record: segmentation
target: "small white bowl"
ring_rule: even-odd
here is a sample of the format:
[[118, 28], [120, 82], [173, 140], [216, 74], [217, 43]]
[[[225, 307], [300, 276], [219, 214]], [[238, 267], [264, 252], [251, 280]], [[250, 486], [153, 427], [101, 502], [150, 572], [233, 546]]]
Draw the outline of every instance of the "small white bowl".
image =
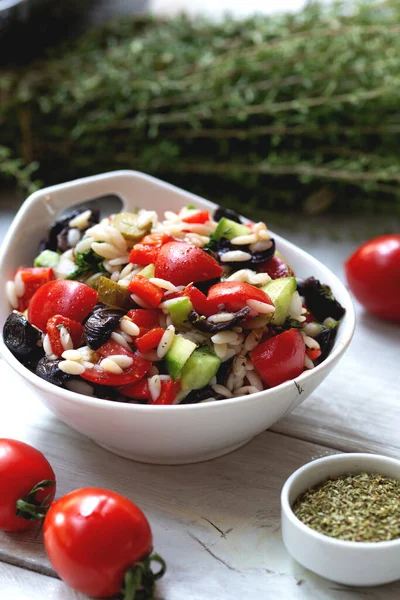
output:
[[[0, 334], [0, 351], [7, 363], [39, 393], [41, 399], [51, 411], [67, 424], [109, 450], [125, 457], [143, 462], [163, 464], [181, 464], [207, 460], [227, 453], [241, 446], [276, 422], [306, 399], [327, 376], [343, 356], [350, 343], [355, 328], [355, 317], [351, 299], [344, 285], [330, 270], [310, 255], [273, 233], [278, 250], [282, 252], [299, 277], [314, 276], [331, 287], [338, 300], [347, 311], [340, 325], [333, 349], [327, 359], [313, 369], [305, 372], [293, 381], [288, 381], [274, 388], [247, 396], [200, 404], [177, 406], [149, 406], [114, 402], [78, 394], [55, 386], [40, 378], [23, 366], [8, 350]], [[216, 205], [178, 188], [144, 174], [132, 171], [118, 171], [61, 184], [36, 192], [25, 201], [14, 220], [3, 243], [0, 258], [0, 284], [4, 290], [6, 281], [13, 278], [18, 265], [31, 266], [36, 255], [39, 242], [60, 211], [86, 201], [112, 194], [122, 199], [123, 209], [128, 211], [140, 207], [156, 210], [160, 216], [167, 210], [177, 211], [188, 203], [213, 211]], [[2, 327], [10, 311], [5, 292], [0, 298], [0, 326]]]
[[282, 524], [282, 533], [283, 541], [289, 553], [303, 566], [321, 576], [341, 584], [352, 586], [374, 586], [386, 584], [400, 579], [400, 539], [383, 542], [353, 542], [341, 540], [324, 535], [303, 524], [294, 514], [292, 507], [297, 497], [311, 487], [323, 482], [329, 477], [348, 473], [357, 474], [362, 472], [382, 474], [400, 480], [400, 461], [381, 455], [358, 453], [349, 453], [330, 456], [316, 460], [305, 465], [293, 473], [284, 484], [281, 494]]

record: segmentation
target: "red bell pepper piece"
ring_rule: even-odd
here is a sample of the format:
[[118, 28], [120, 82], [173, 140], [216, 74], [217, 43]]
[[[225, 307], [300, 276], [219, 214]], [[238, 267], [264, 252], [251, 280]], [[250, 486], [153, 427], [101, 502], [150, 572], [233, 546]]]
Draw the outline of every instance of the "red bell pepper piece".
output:
[[318, 348], [313, 349], [307, 348], [306, 351], [307, 356], [313, 361], [317, 360], [321, 355], [322, 353], [320, 349]]
[[126, 315], [139, 327], [140, 331], [139, 335], [143, 335], [147, 331], [154, 328], [159, 326], [159, 311], [155, 309], [131, 309]]
[[159, 405], [169, 405], [173, 404], [174, 400], [175, 400], [176, 396], [180, 389], [180, 381], [176, 381], [172, 380], [161, 381], [161, 390], [160, 394], [156, 400], [154, 401], [150, 399], [148, 404]]
[[126, 386], [122, 386], [117, 389], [121, 394], [133, 399], [142, 400], [150, 400], [150, 393], [148, 383], [148, 378], [144, 378], [130, 385]]
[[150, 282], [147, 278], [140, 275], [134, 275], [131, 280], [128, 289], [131, 293], [135, 294], [141, 299], [155, 309], [159, 305], [162, 299], [164, 293], [162, 289]]
[[74, 348], [81, 346], [84, 327], [78, 322], [61, 315], [55, 315], [47, 321], [46, 329], [53, 353], [60, 357], [64, 351], [60, 336], [61, 332], [61, 328], [63, 325], [69, 333], [71, 337]]
[[216, 312], [213, 308], [209, 305], [207, 297], [195, 286], [193, 284], [189, 284], [184, 290], [184, 295], [188, 296], [193, 306], [194, 310], [201, 315], [210, 316]]
[[21, 267], [16, 270], [24, 285], [24, 293], [22, 297], [18, 297], [18, 310], [21, 312], [25, 311], [29, 304], [29, 302], [39, 287], [55, 279], [54, 273], [52, 268], [38, 267], [29, 268]]
[[157, 347], [160, 341], [164, 334], [165, 330], [159, 327], [157, 327], [147, 332], [143, 335], [139, 337], [135, 340], [136, 345], [139, 351], [144, 354]]

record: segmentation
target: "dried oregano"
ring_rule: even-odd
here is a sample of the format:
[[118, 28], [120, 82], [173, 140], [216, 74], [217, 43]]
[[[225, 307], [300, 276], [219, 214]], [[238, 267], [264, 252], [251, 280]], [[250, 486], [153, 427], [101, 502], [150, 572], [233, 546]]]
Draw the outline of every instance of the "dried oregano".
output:
[[318, 485], [306, 491], [296, 499], [293, 510], [298, 519], [311, 528], [325, 535], [343, 540], [361, 542], [375, 542], [386, 541], [400, 538], [400, 481], [380, 474], [360, 473], [362, 474], [349, 474], [332, 477]]

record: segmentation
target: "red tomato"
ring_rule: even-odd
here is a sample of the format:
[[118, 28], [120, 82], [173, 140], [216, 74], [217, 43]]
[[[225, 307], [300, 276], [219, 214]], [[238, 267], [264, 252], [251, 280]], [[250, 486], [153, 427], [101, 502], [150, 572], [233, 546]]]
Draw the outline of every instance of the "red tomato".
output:
[[201, 291], [192, 284], [189, 284], [184, 291], [184, 295], [188, 296], [193, 306], [194, 310], [201, 315], [210, 316], [216, 312], [209, 306], [207, 298]]
[[192, 282], [206, 281], [207, 280], [222, 276], [222, 268], [214, 258], [198, 247], [182, 242], [170, 242], [162, 246], [156, 260], [155, 267], [155, 276], [171, 282], [175, 285], [186, 285]]
[[84, 379], [91, 382], [107, 386], [115, 386], [117, 387], [131, 384], [141, 379], [150, 370], [152, 363], [146, 359], [143, 358], [136, 353], [130, 353], [120, 346], [121, 350], [117, 352], [108, 353], [108, 357], [114, 354], [121, 354], [133, 357], [133, 362], [131, 366], [123, 370], [123, 373], [117, 374], [105, 371], [98, 365], [86, 369], [80, 376]]
[[107, 342], [101, 345], [96, 352], [100, 357], [105, 358], [114, 355], [123, 355], [127, 356], [134, 357], [134, 352], [126, 349], [126, 348], [119, 344], [113, 339], [109, 338]]
[[257, 271], [267, 273], [272, 279], [276, 279], [285, 277], [294, 276], [294, 273], [290, 266], [281, 258], [275, 254], [273, 256], [263, 263], [257, 265]]
[[173, 238], [166, 234], [163, 233], [159, 234], [150, 234], [144, 237], [141, 241], [141, 243], [136, 244], [131, 251], [129, 261], [134, 264], [145, 265], [155, 263], [159, 250], [162, 245], [172, 240]]
[[157, 347], [163, 336], [165, 332], [164, 328], [156, 327], [143, 335], [135, 339], [135, 343], [138, 350], [143, 354], [144, 354]]
[[356, 298], [365, 309], [378, 317], [388, 320], [400, 321], [400, 234], [391, 234], [377, 237], [361, 245], [349, 258], [345, 263], [345, 271], [348, 284], [350, 289]]
[[151, 529], [146, 517], [139, 507], [125, 497], [113, 491], [100, 488], [86, 488], [72, 491], [53, 504], [46, 517], [44, 525], [44, 540], [45, 548], [51, 563], [58, 575], [72, 588], [91, 597], [110, 597], [119, 593], [123, 584], [126, 572], [135, 568], [136, 563], [143, 562], [145, 565], [137, 565], [136, 569], [145, 569], [153, 545]]
[[207, 300], [210, 308], [215, 314], [219, 309], [219, 305], [224, 305], [227, 311], [236, 311], [246, 306], [246, 301], [252, 299], [272, 305], [273, 303], [267, 294], [262, 290], [247, 283], [231, 281], [229, 281], [216, 284], [209, 289]]
[[250, 353], [251, 358], [254, 365], [263, 380], [267, 383], [269, 387], [274, 387], [288, 380], [293, 379], [302, 373], [304, 369], [304, 363], [306, 351], [302, 335], [297, 329], [292, 328], [276, 336], [270, 338], [256, 346]]
[[145, 266], [150, 264], [155, 263], [157, 257], [158, 251], [157, 247], [152, 246], [148, 246], [141, 244], [136, 244], [133, 248], [130, 253], [129, 259], [130, 263], [141, 265]]
[[131, 280], [129, 284], [128, 289], [131, 293], [136, 295], [145, 302], [152, 307], [155, 308], [159, 305], [162, 299], [164, 293], [162, 289], [149, 281], [147, 278], [140, 275], [134, 275]]
[[81, 322], [90, 312], [97, 302], [98, 295], [96, 291], [84, 284], [76, 281], [62, 279], [51, 281], [43, 285], [36, 291], [29, 304], [28, 311], [28, 321], [43, 331], [46, 331], [46, 326], [49, 319], [55, 315], [61, 315], [75, 321]]
[[195, 212], [181, 219], [183, 220], [181, 221], [191, 224], [203, 224], [206, 222], [210, 220], [210, 216], [209, 211], [205, 210], [199, 210]]
[[79, 323], [61, 315], [55, 315], [48, 320], [46, 328], [53, 353], [60, 357], [64, 351], [64, 348], [60, 338], [60, 327], [64, 326], [70, 334], [75, 349], [81, 345], [84, 327]]
[[24, 292], [23, 296], [18, 298], [19, 303], [17, 309], [21, 312], [25, 311], [29, 304], [29, 302], [36, 290], [46, 283], [54, 279], [53, 268], [36, 267], [30, 268], [20, 267], [17, 271], [24, 285]]
[[[20, 531], [32, 527], [38, 519], [42, 518], [54, 498], [56, 489], [55, 476], [53, 469], [43, 454], [31, 446], [21, 441], [10, 439], [0, 439], [0, 477], [1, 485], [0, 508], [0, 530], [7, 531]], [[24, 507], [19, 503], [20, 510], [18, 514], [26, 516], [16, 516], [17, 500], [24, 500], [29, 506]], [[38, 515], [36, 519], [26, 511], [31, 509]], [[41, 482], [43, 486], [38, 486]]]
[[172, 241], [173, 237], [165, 233], [152, 233], [147, 235], [142, 238], [141, 243], [145, 245], [155, 246], [155, 247], [159, 248], [166, 243]]

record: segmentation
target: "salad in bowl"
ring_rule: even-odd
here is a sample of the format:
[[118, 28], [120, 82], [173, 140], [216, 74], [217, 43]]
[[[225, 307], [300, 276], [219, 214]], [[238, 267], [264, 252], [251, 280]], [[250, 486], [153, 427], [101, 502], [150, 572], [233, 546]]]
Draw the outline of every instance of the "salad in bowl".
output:
[[3, 327], [4, 343], [19, 361], [47, 381], [75, 392], [115, 401], [151, 404], [187, 404], [220, 400], [256, 393], [293, 379], [322, 362], [331, 350], [344, 309], [334, 297], [330, 288], [311, 276], [301, 280], [278, 249], [266, 223], [246, 221], [231, 209], [219, 207], [212, 211], [187, 204], [177, 211], [166, 209], [160, 217], [152, 209], [139, 209], [135, 212], [122, 212], [101, 218], [98, 210], [79, 208], [66, 213], [52, 223], [31, 266], [18, 266], [13, 279], [5, 285], [12, 310]]
[[[61, 184], [34, 192], [22, 205], [4, 241], [0, 258], [0, 275], [5, 292], [0, 298], [0, 350], [6, 361], [37, 396], [59, 419], [110, 451], [137, 461], [165, 464], [183, 464], [210, 459], [238, 448], [294, 409], [316, 389], [337, 364], [350, 344], [355, 324], [353, 305], [344, 284], [325, 265], [272, 231], [262, 222], [252, 222], [197, 196], [137, 171], [117, 171]], [[120, 198], [123, 208], [109, 215], [109, 195]], [[97, 214], [92, 201], [106, 197], [104, 215]]]

